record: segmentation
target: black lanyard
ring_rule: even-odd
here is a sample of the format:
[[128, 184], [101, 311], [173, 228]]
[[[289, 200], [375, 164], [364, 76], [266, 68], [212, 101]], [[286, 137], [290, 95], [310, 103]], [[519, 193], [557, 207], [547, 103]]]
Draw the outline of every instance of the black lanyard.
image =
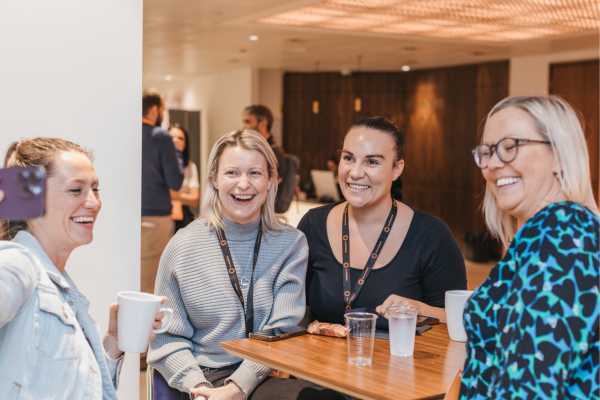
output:
[[[225, 234], [221, 228], [217, 228], [217, 233], [219, 237], [219, 241], [232, 287], [236, 293], [242, 305], [242, 310], [244, 310], [244, 300], [241, 288], [235, 269]], [[248, 293], [247, 306], [247, 312], [245, 312], [246, 332], [246, 338], [254, 329], [253, 293], [253, 275], [256, 265], [260, 248], [260, 244], [262, 235], [262, 223], [261, 221], [259, 228], [254, 248], [253, 266]]]
[[384, 227], [375, 246], [371, 255], [368, 260], [360, 278], [351, 292], [350, 269], [350, 243], [348, 221], [348, 203], [344, 209], [342, 226], [343, 256], [343, 276], [344, 300], [347, 310], [352, 309], [351, 305], [359, 293], [367, 279], [386, 241], [390, 232], [397, 214], [397, 202], [393, 199], [392, 207], [388, 216]]

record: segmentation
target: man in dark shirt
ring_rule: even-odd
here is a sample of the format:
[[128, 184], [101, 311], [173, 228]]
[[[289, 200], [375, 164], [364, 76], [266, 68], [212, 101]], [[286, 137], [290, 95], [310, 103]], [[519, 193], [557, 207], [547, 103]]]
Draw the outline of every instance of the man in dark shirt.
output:
[[141, 235], [141, 291], [150, 293], [154, 293], [154, 286], [160, 258], [174, 231], [174, 224], [171, 218], [171, 199], [169, 189], [179, 190], [183, 181], [183, 163], [177, 153], [172, 138], [168, 132], [160, 128], [164, 107], [164, 103], [160, 94], [153, 89], [147, 89], [143, 92], [142, 107], [142, 212]]
[[[283, 180], [285, 179], [287, 171], [286, 167], [285, 154], [282, 148], [276, 144], [270, 132], [273, 124], [273, 116], [270, 110], [266, 106], [260, 105], [252, 105], [244, 109], [242, 121], [243, 123], [243, 129], [251, 129], [256, 131], [264, 137], [270, 145], [277, 159], [278, 165], [278, 185], [281, 186]], [[277, 210], [277, 206], [275, 210], [277, 212], [283, 212], [287, 210]]]

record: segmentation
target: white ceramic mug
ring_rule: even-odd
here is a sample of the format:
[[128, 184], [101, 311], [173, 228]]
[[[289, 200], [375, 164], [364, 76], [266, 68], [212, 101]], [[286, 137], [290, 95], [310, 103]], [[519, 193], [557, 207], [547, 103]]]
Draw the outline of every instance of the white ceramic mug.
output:
[[463, 316], [465, 304], [473, 293], [473, 291], [461, 290], [453, 290], [451, 291], [446, 291], [445, 296], [445, 308], [448, 332], [451, 340], [461, 342], [467, 342], [467, 337], [463, 323]]
[[[133, 353], [142, 353], [146, 351], [148, 347], [150, 334], [155, 333], [157, 334], [166, 332], [170, 326], [173, 318], [173, 309], [169, 308], [161, 308], [162, 298], [148, 293], [127, 291], [118, 293], [119, 308], [118, 313], [118, 347], [121, 351]], [[164, 322], [162, 327], [158, 329], [153, 329], [153, 323], [155, 320], [155, 315], [160, 312], [169, 315], [168, 320]]]

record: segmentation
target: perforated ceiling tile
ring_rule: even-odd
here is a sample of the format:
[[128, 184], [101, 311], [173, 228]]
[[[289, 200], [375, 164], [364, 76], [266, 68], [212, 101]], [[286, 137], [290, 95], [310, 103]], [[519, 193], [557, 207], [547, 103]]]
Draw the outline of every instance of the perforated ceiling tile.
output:
[[461, 39], [495, 42], [507, 42], [532, 39], [571, 33], [594, 31], [600, 29], [599, 12], [600, 0], [329, 0], [258, 19], [259, 23], [278, 25], [291, 25], [343, 30], [350, 30], [394, 34], [406, 34], [431, 37]]

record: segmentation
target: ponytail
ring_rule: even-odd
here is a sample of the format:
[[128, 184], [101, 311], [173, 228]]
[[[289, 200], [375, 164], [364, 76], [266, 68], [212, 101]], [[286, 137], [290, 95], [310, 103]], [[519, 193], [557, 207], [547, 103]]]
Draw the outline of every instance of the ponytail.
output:
[[397, 201], [402, 201], [403, 194], [402, 193], [403, 182], [400, 176], [392, 183], [391, 191], [390, 189], [390, 191], [392, 199], [399, 200]]

